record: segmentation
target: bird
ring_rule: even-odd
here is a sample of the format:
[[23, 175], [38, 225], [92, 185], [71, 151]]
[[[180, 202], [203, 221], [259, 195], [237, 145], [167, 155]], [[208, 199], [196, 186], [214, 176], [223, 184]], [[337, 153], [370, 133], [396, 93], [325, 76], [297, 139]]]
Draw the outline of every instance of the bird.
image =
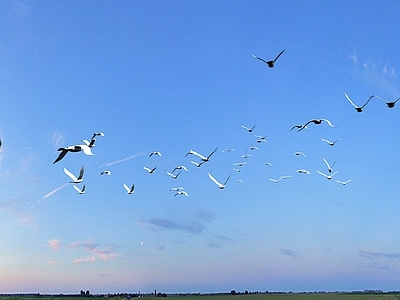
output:
[[344, 94], [348, 101], [353, 105], [357, 112], [362, 112], [364, 107], [365, 107], [374, 96], [375, 95], [371, 95], [364, 105], [363, 105], [360, 107], [356, 106], [353, 102], [348, 96], [346, 92], [345, 94]]
[[95, 139], [96, 136], [104, 136], [104, 133], [102, 132], [96, 132], [94, 133], [93, 134], [93, 135], [91, 139], [93, 139], [91, 140]]
[[233, 170], [237, 172], [241, 172], [241, 169], [233, 168]]
[[293, 177], [290, 175], [283, 175], [285, 176], [280, 176], [279, 180], [282, 179], [287, 179]]
[[236, 150], [234, 148], [230, 148], [228, 149], [222, 150], [222, 152], [231, 152]]
[[154, 173], [154, 172], [156, 168], [155, 166], [153, 169], [152, 169], [145, 167], [143, 168], [149, 173]]
[[2, 144], [2, 140], [0, 138], [0, 152], [2, 152], [2, 148], [1, 150]]
[[252, 154], [246, 154], [242, 155], [238, 158], [244, 158], [244, 159], [248, 158], [252, 156]]
[[345, 185], [349, 182], [353, 180], [348, 180], [343, 182], [343, 181], [336, 180], [336, 182], [343, 184], [341, 185]]
[[74, 189], [79, 193], [77, 194], [84, 194], [85, 190], [85, 185], [83, 185], [82, 189], [80, 189], [75, 185], [73, 185]]
[[240, 167], [248, 163], [246, 162], [240, 162], [236, 163], [233, 163], [234, 166], [240, 166]]
[[299, 169], [295, 171], [298, 173], [307, 174], [312, 174], [307, 170], [303, 169]]
[[400, 98], [399, 98], [394, 101], [387, 101], [378, 96], [374, 96], [377, 98], [385, 102], [388, 108], [393, 108], [395, 106], [396, 102], [400, 100]]
[[253, 57], [262, 61], [267, 64], [269, 68], [273, 68], [275, 64], [275, 63], [280, 56], [282, 55], [285, 50], [284, 48], [275, 58], [274, 60], [267, 61], [261, 58], [256, 56], [253, 53]]
[[255, 146], [253, 146], [249, 147], [246, 151], [247, 152], [249, 150], [253, 151], [254, 150], [259, 150], [259, 148]]
[[133, 183], [130, 189], [125, 183], [123, 185], [127, 192], [127, 194], [133, 194], [134, 192], [134, 185]]
[[174, 196], [175, 197], [178, 195], [182, 195], [189, 196], [187, 192], [183, 190], [176, 192]]
[[300, 131], [307, 127], [308, 124], [313, 123], [318, 125], [322, 123], [323, 121], [327, 123], [330, 127], [335, 127], [329, 120], [325, 119], [313, 119], [309, 121], [302, 126], [303, 127], [298, 130], [299, 131]]
[[111, 175], [111, 171], [107, 170], [103, 170], [105, 171], [101, 171], [100, 175]]
[[272, 163], [268, 162], [265, 162], [264, 165], [268, 166], [272, 166]]
[[330, 175], [327, 175], [317, 170], [318, 173], [324, 176], [329, 180], [333, 179], [331, 178], [339, 171], [337, 171]]
[[303, 152], [297, 151], [298, 152], [294, 152], [293, 155], [298, 156], [303, 155], [301, 156], [306, 156]]
[[323, 159], [324, 161], [327, 166], [329, 174], [330, 173], [332, 172], [332, 169], [336, 162], [336, 160], [332, 165], [331, 167], [330, 165], [324, 157]]
[[341, 139], [341, 138], [336, 140], [333, 142], [330, 141], [326, 139], [322, 138], [321, 139], [322, 141], [327, 142], [330, 146], [334, 146], [336, 142], [340, 141]]
[[156, 156], [154, 155], [162, 156], [161, 152], [157, 151], [154, 151], [150, 153], [149, 157]]
[[239, 183], [244, 183], [243, 180], [239, 179], [236, 181]]
[[174, 179], [178, 179], [176, 178], [180, 175], [181, 171], [175, 175], [169, 172], [166, 173]]
[[57, 158], [56, 159], [53, 163], [54, 164], [63, 159], [68, 152], [78, 152], [82, 151], [87, 155], [94, 155], [91, 151], [91, 147], [90, 147], [87, 145], [73, 145], [75, 146], [62, 147], [57, 150], [57, 151], [61, 151]]
[[282, 178], [277, 179], [269, 178], [269, 180], [275, 183], [278, 183], [281, 179]]
[[209, 172], [208, 174], [209, 178], [221, 189], [224, 189], [226, 184], [227, 184], [227, 183], [231, 176], [231, 173], [228, 177], [224, 183], [222, 184], [215, 179]]
[[218, 147], [217, 147], [206, 157], [204, 156], [195, 151], [191, 150], [185, 155], [187, 156], [188, 154], [192, 154], [197, 156], [200, 157], [203, 162], [208, 162], [211, 156], [217, 151]]
[[84, 171], [84, 167], [82, 166], [80, 170], [79, 176], [77, 177], [73, 175], [70, 171], [65, 168], [64, 169], [65, 174], [69, 176], [70, 177], [72, 181], [69, 182], [72, 183], [81, 183], [83, 180]]
[[172, 173], [176, 170], [182, 170], [182, 169], [186, 171], [188, 171], [188, 170], [185, 166], [181, 165], [183, 166], [178, 166], [173, 169], [171, 173]]
[[169, 190], [171, 191], [176, 191], [176, 192], [181, 190], [185, 190], [184, 189], [183, 187], [174, 187]]
[[199, 167], [205, 162], [203, 161], [199, 163], [195, 162], [196, 161], [192, 161], [190, 162], [196, 166], [197, 167]]
[[245, 129], [249, 132], [251, 132], [249, 133], [253, 132], [254, 128], [258, 125], [255, 125], [251, 128], [247, 127], [243, 125], [240, 126]]
[[255, 141], [258, 143], [265, 142], [267, 142], [266, 137], [266, 136], [255, 135], [256, 138], [259, 138]]

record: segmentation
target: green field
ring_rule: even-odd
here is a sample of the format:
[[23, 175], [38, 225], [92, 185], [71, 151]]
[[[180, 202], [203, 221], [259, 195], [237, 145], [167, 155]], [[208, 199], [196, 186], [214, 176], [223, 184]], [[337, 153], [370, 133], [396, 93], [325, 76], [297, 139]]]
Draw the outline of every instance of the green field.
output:
[[[376, 300], [400, 300], [400, 293], [273, 293], [269, 294], [261, 293], [257, 294], [235, 294], [237, 295], [223, 294], [197, 295], [179, 295], [175, 294], [171, 295], [167, 295], [167, 297], [156, 297], [150, 294], [144, 295], [140, 298], [145, 298], [155, 300], [155, 298], [169, 300], [230, 300], [306, 300], [365, 300], [369, 299]], [[63, 295], [49, 296], [45, 295], [35, 296], [0, 295], [0, 300], [86, 300], [103, 299], [106, 297], [99, 297], [95, 296], [91, 297], [84, 297]], [[126, 298], [121, 296], [109, 297], [114, 300], [126, 300]], [[131, 300], [140, 299], [132, 296]]]

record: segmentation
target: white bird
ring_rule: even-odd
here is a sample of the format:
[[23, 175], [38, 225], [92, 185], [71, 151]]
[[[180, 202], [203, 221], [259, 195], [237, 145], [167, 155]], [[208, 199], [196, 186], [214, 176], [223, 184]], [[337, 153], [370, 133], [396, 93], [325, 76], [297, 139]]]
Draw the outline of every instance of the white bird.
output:
[[330, 165], [324, 157], [323, 159], [324, 161], [327, 166], [329, 174], [330, 173], [332, 172], [332, 169], [336, 162], [336, 160], [332, 165], [331, 167]]
[[82, 151], [87, 155], [94, 155], [91, 151], [91, 147], [85, 144], [86, 145], [76, 145], [72, 146], [64, 147], [59, 148], [57, 151], [61, 151], [59, 155], [53, 163], [54, 164], [64, 158], [67, 153], [70, 152], [78, 152]]
[[396, 102], [400, 100], [400, 98], [399, 98], [394, 101], [389, 101], [385, 100], [378, 96], [374, 96], [386, 103], [387, 107], [389, 108], [393, 108], [395, 106]]
[[147, 172], [151, 174], [152, 173], [155, 171], [156, 167], [155, 167], [152, 169], [145, 167], [144, 168]]
[[294, 152], [293, 155], [300, 156], [300, 155], [305, 156], [306, 156], [303, 152], [297, 151], [298, 152]]
[[364, 107], [365, 107], [374, 96], [375, 95], [371, 95], [367, 101], [364, 105], [360, 107], [356, 106], [353, 102], [348, 96], [345, 92], [345, 96], [347, 99], [354, 107], [355, 108], [357, 112], [362, 112]]
[[341, 138], [336, 140], [333, 142], [330, 141], [326, 139], [322, 138], [321, 139], [322, 141], [327, 142], [330, 146], [334, 146], [336, 142], [340, 141], [341, 139]]
[[208, 174], [209, 178], [221, 189], [224, 189], [226, 184], [227, 184], [227, 183], [231, 176], [231, 173], [228, 177], [224, 183], [222, 184], [215, 179], [209, 172]]
[[184, 189], [183, 187], [174, 187], [169, 190], [171, 191], [175, 191], [176, 192], [181, 190], [185, 190]]
[[187, 192], [183, 190], [181, 191], [179, 191], [175, 193], [174, 197], [176, 197], [178, 195], [182, 195], [189, 196]]
[[296, 170], [297, 173], [310, 174], [311, 174], [308, 170], [302, 169], [298, 169], [300, 170]]
[[338, 171], [337, 171], [330, 175], [327, 175], [317, 170], [317, 172], [321, 175], [325, 176], [328, 180], [331, 180], [332, 178]]
[[247, 127], [243, 125], [240, 126], [245, 129], [249, 132], [253, 132], [254, 128], [258, 125], [255, 125], [251, 128]]
[[341, 185], [345, 185], [349, 182], [353, 180], [348, 180], [343, 182], [343, 181], [336, 180], [336, 182], [343, 184]]
[[236, 163], [233, 163], [234, 166], [240, 166], [240, 167], [248, 163], [246, 162], [240, 162]]
[[181, 171], [175, 175], [169, 172], [166, 173], [174, 179], [178, 179], [177, 178], [181, 173]]
[[197, 167], [199, 167], [205, 162], [203, 161], [199, 163], [195, 162], [196, 161], [192, 161], [190, 162], [196, 166]]
[[290, 175], [286, 175], [284, 176], [280, 176], [279, 180], [282, 179], [287, 179], [293, 177]]
[[246, 155], [242, 155], [238, 158], [244, 158], [244, 159], [248, 158], [252, 156], [252, 154], [244, 154]]
[[133, 194], [134, 192], [134, 185], [133, 183], [131, 188], [130, 188], [124, 183], [123, 185], [126, 190], [128, 194]]
[[233, 168], [233, 170], [237, 172], [241, 172], [241, 169]]
[[65, 168], [64, 169], [65, 174], [69, 176], [70, 177], [72, 181], [69, 182], [72, 183], [81, 183], [83, 180], [84, 171], [84, 167], [82, 166], [80, 170], [79, 176], [77, 177], [70, 172], [70, 171]]
[[84, 194], [85, 190], [85, 185], [83, 185], [82, 189], [80, 189], [75, 185], [73, 185], [74, 189], [80, 194]]
[[111, 175], [111, 171], [107, 170], [103, 170], [105, 171], [101, 171], [100, 175]]
[[156, 156], [154, 155], [162, 156], [161, 152], [157, 151], [154, 151], [150, 153], [149, 157]]
[[203, 162], [208, 162], [211, 156], [215, 153], [218, 148], [217, 146], [207, 157], [202, 155], [199, 153], [190, 149], [190, 150], [185, 156], [185, 157], [190, 154], [196, 155], [196, 156], [200, 157]]
[[239, 183], [244, 183], [243, 180], [239, 179], [236, 181]]
[[262, 61], [267, 64], [269, 68], [273, 68], [275, 64], [275, 63], [280, 56], [282, 55], [285, 50], [285, 49], [283, 50], [276, 56], [274, 60], [267, 61], [261, 58], [256, 56], [253, 54], [252, 54], [254, 58], [258, 59]]
[[275, 182], [273, 183], [278, 183], [279, 182], [281, 178], [277, 179], [269, 178], [269, 180]]
[[272, 163], [268, 162], [263, 163], [267, 166], [270, 165], [268, 166], [272, 166]]
[[91, 139], [93, 139], [91, 140], [95, 139], [96, 136], [104, 136], [104, 133], [102, 132], [95, 132], [92, 137]]
[[298, 131], [300, 131], [307, 127], [308, 124], [313, 123], [318, 125], [322, 123], [322, 122], [326, 122], [330, 127], [336, 127], [327, 119], [313, 119], [309, 121], [304, 124]]
[[231, 152], [236, 150], [234, 148], [230, 148], [228, 149], [222, 150], [222, 152]]
[[253, 151], [254, 150], [259, 150], [259, 148], [255, 146], [253, 146], [249, 147], [246, 151], [247, 152], [249, 150]]
[[171, 173], [172, 173], [176, 170], [182, 170], [182, 169], [186, 171], [188, 171], [188, 170], [185, 166], [181, 165], [183, 166], [179, 166], [175, 167]]

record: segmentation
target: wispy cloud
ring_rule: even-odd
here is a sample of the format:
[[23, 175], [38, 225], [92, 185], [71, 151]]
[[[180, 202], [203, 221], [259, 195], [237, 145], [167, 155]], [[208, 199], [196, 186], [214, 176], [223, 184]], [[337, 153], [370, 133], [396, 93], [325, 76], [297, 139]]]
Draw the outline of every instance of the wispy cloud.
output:
[[41, 198], [42, 199], [37, 200], [35, 204], [31, 206], [31, 209], [40, 202], [46, 199], [55, 194], [55, 193], [69, 185], [68, 183], [65, 184], [56, 188], [45, 195]]
[[[83, 248], [86, 251], [97, 256], [98, 257], [104, 260], [110, 260], [114, 259], [116, 255], [113, 251], [113, 247], [111, 246], [105, 247], [104, 249], [100, 249], [99, 247], [100, 245], [96, 243], [91, 239], [88, 240], [84, 242], [78, 242], [72, 243], [68, 245], [68, 248], [75, 249]], [[84, 262], [86, 261], [82, 261], [80, 262]]]
[[290, 249], [280, 248], [280, 252], [285, 255], [295, 258], [297, 255], [295, 251]]
[[96, 261], [96, 258], [94, 257], [83, 257], [81, 258], [76, 259], [72, 262], [75, 264], [86, 263], [92, 263]]
[[179, 221], [173, 220], [166, 218], [153, 218], [151, 219], [144, 219], [139, 222], [142, 224], [147, 225], [149, 229], [153, 231], [158, 232], [165, 230], [174, 230], [187, 232], [193, 234], [200, 234], [204, 231], [205, 227], [203, 223], [195, 220], [189, 220]]
[[370, 268], [381, 270], [385, 270], [390, 271], [396, 274], [400, 272], [400, 252], [387, 252], [389, 253], [364, 250], [359, 249], [357, 253], [358, 257], [364, 258], [368, 260], [366, 266]]
[[57, 251], [61, 249], [62, 245], [61, 247], [61, 240], [57, 239], [52, 239], [47, 241], [49, 245], [52, 249], [53, 251]]
[[58, 131], [55, 131], [53, 134], [52, 139], [52, 143], [56, 149], [62, 146], [63, 143], [64, 145], [65, 139], [65, 134], [62, 133]]
[[107, 167], [124, 162], [138, 157], [143, 156], [147, 153], [145, 152], [139, 152], [141, 153], [134, 154], [129, 156], [122, 159], [116, 160], [117, 161], [108, 162], [100, 166], [101, 167]]

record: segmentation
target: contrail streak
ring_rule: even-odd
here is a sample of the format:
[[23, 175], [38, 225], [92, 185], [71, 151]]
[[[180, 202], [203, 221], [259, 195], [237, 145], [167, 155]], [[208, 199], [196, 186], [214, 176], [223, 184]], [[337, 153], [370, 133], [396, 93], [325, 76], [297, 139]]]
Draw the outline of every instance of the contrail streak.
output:
[[146, 154], [145, 152], [141, 152], [136, 154], [135, 154], [119, 160], [111, 162], [106, 163], [100, 166], [101, 167], [108, 166], [106, 167], [110, 166], [127, 161], [128, 160], [130, 160], [137, 157], [142, 156]]
[[33, 206], [32, 204], [31, 209], [37, 204], [42, 201], [48, 198], [60, 190], [64, 188], [70, 184], [67, 183], [63, 185], [56, 188], [42, 197], [41, 199], [37, 200], [37, 201]]

